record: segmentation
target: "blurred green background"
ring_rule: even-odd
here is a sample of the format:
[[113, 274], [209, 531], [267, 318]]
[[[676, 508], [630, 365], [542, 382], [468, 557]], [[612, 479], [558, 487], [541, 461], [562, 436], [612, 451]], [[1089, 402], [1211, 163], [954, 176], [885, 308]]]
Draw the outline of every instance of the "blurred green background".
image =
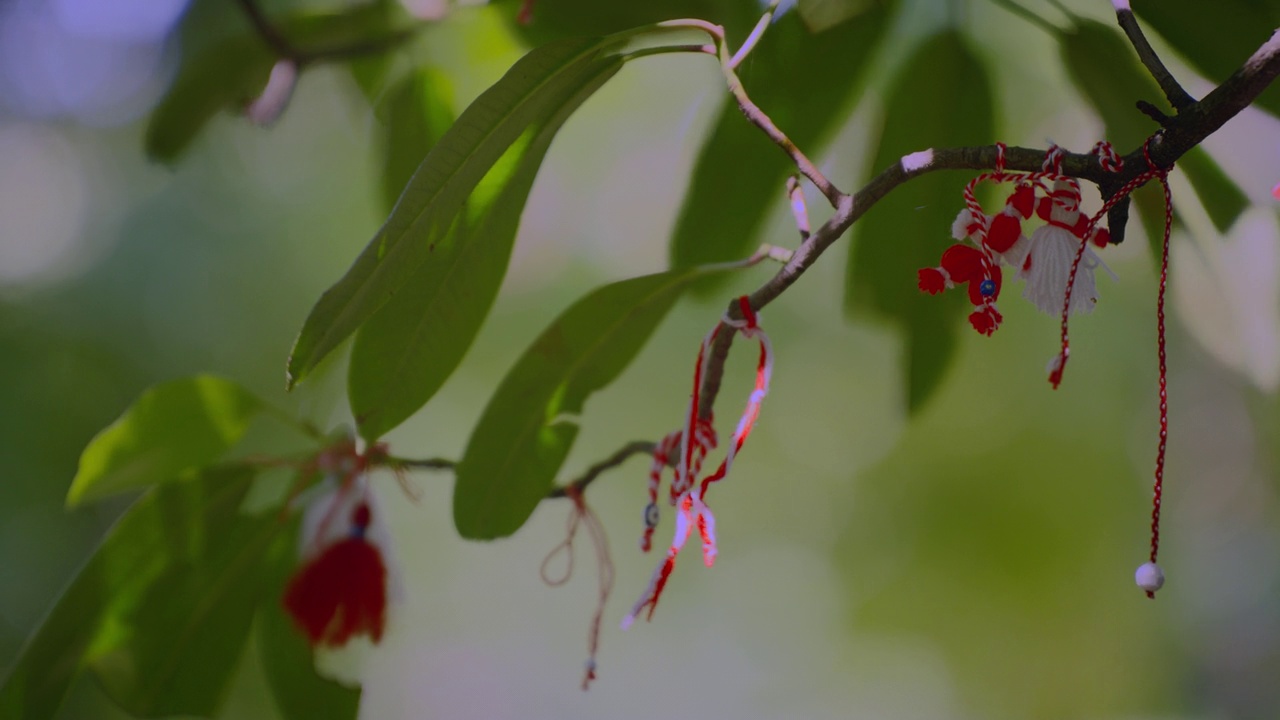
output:
[[[1225, 237], [1218, 234], [1177, 172], [1173, 192], [1187, 225], [1175, 236], [1170, 305], [1170, 445], [1161, 561], [1170, 580], [1154, 604], [1133, 586], [1132, 571], [1146, 556], [1151, 471], [1156, 441], [1155, 275], [1136, 222], [1129, 242], [1103, 254], [1121, 280], [1101, 279], [1098, 312], [1073, 323], [1073, 358], [1062, 390], [1050, 391], [1043, 367], [1056, 351], [1058, 324], [1006, 290], [1004, 327], [990, 339], [967, 332], [941, 391], [912, 419], [903, 410], [901, 342], [891, 329], [842, 319], [843, 241], [761, 317], [778, 353], [773, 388], [733, 477], [709, 497], [719, 522], [721, 557], [713, 570], [685, 558], [651, 624], [616, 629], [657, 561], [638, 552], [647, 462], [636, 458], [592, 488], [589, 498], [608, 529], [618, 578], [603, 628], [598, 681], [586, 695], [577, 690], [596, 585], [584, 537], [575, 580], [560, 589], [541, 584], [538, 564], [562, 537], [567, 504], [545, 503], [514, 538], [464, 544], [452, 530], [448, 476], [414, 476], [421, 500], [409, 502], [388, 475], [376, 483], [390, 512], [406, 589], [384, 644], [326, 659], [337, 672], [364, 680], [363, 718], [826, 718], [1280, 718], [1280, 567], [1274, 390], [1280, 377], [1280, 251], [1271, 185], [1280, 178], [1276, 120], [1249, 110], [1205, 144], [1257, 204]], [[168, 33], [183, 3], [121, 3], [151, 20], [112, 25], [109, 3], [10, 0], [0, 6], [0, 459], [0, 667], [4, 669], [128, 498], [65, 512], [62, 501], [83, 445], [149, 384], [203, 370], [230, 376], [327, 429], [347, 422], [340, 359], [292, 395], [283, 393], [283, 362], [307, 309], [346, 268], [384, 218], [373, 113], [344, 68], [309, 69], [281, 120], [268, 131], [224, 113], [172, 169], [148, 163], [141, 150], [145, 119], [182, 49]], [[457, 457], [493, 388], [526, 345], [572, 300], [600, 283], [666, 268], [667, 242], [695, 155], [725, 91], [714, 62], [702, 57], [656, 57], [631, 64], [571, 119], [552, 148], [529, 201], [502, 296], [466, 361], [430, 405], [387, 438], [397, 455]], [[1009, 143], [1089, 148], [1102, 126], [1071, 87], [1046, 36], [989, 3], [908, 2], [877, 58], [864, 102], [816, 157], [841, 188], [858, 187], [870, 162], [888, 77], [918, 36], [959, 21], [993, 73], [1000, 135]], [[565, 478], [634, 439], [655, 439], [678, 426], [697, 343], [731, 297], [759, 286], [772, 267], [737, 274], [718, 295], [681, 302], [622, 380], [591, 400]], [[422, 34], [397, 60], [430, 63], [449, 77], [460, 107], [503, 73], [524, 48], [493, 7], [461, 7]], [[275, 718], [251, 652], [223, 717]], [[61, 718], [118, 717], [86, 676], [63, 707]], [[751, 361], [735, 355], [719, 409], [723, 434], [746, 394]], [[765, 237], [782, 246], [796, 242], [780, 187]], [[274, 447], [276, 430], [264, 422], [245, 450]], [[947, 246], [947, 226], [931, 237], [862, 238]], [[1172, 61], [1195, 95], [1212, 86]], [[1089, 2], [1077, 10], [1108, 22], [1109, 5]]]

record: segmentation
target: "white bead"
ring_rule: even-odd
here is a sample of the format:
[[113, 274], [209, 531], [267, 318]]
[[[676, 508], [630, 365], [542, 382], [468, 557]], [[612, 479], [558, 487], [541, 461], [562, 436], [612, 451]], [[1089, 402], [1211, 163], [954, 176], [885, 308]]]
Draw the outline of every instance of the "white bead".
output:
[[1165, 578], [1161, 568], [1155, 563], [1148, 562], [1138, 567], [1135, 573], [1135, 582], [1142, 589], [1147, 592], [1153, 593], [1159, 590], [1163, 586]]

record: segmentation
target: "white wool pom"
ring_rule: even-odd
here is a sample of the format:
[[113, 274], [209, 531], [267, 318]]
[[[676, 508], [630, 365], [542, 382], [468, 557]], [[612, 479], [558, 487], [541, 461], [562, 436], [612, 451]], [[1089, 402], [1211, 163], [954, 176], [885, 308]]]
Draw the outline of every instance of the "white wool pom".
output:
[[965, 208], [960, 211], [952, 225], [951, 230], [952, 237], [957, 240], [962, 240], [968, 237], [968, 227], [972, 221], [972, 215], [969, 209]]
[[1153, 593], [1162, 588], [1165, 580], [1164, 575], [1160, 567], [1156, 564], [1152, 562], [1147, 562], [1138, 567], [1135, 573], [1135, 581], [1138, 586], [1146, 592]]

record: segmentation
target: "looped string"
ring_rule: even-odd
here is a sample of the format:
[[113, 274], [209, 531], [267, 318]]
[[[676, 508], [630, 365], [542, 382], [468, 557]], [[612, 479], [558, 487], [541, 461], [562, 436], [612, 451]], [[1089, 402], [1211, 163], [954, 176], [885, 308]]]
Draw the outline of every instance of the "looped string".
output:
[[[1159, 546], [1159, 527], [1168, 432], [1166, 333], [1165, 308], [1173, 208], [1168, 176], [1171, 168], [1158, 167], [1151, 155], [1151, 145], [1158, 133], [1144, 142], [1143, 153], [1148, 169], [1121, 187], [1091, 219], [1087, 227], [1086, 236], [1112, 208], [1139, 187], [1153, 179], [1158, 179], [1162, 187], [1165, 213], [1161, 260], [1157, 299], [1157, 333], [1159, 412], [1160, 428], [1153, 483], [1153, 503], [1150, 528], [1151, 532], [1149, 557], [1152, 564], [1156, 564]], [[1050, 381], [1056, 389], [1060, 384], [1069, 354], [1068, 315], [1072, 291], [1084, 248], [1084, 242], [1074, 258], [1068, 282], [1061, 326], [1061, 351], [1051, 364]], [[1154, 598], [1154, 590], [1146, 590], [1147, 597]]]
[[1042, 164], [1042, 170], [1046, 173], [1051, 173], [1055, 175], [1061, 175], [1064, 152], [1061, 147], [1055, 144], [1051, 144], [1046, 152], [1045, 158]]
[[[567, 523], [565, 539], [548, 553], [540, 568], [541, 580], [550, 587], [557, 587], [566, 583], [572, 576], [574, 565], [574, 551], [573, 544], [579, 525], [584, 525], [596, 552], [598, 583], [598, 602], [589, 628], [588, 641], [588, 659], [585, 666], [582, 690], [587, 690], [591, 681], [596, 678], [596, 660], [599, 643], [599, 632], [605, 606], [614, 582], [614, 570], [603, 525], [596, 514], [586, 503], [581, 490], [573, 485], [568, 485], [564, 491], [573, 504]], [[567, 561], [563, 575], [558, 577], [551, 576], [548, 570], [549, 565], [561, 552], [565, 552]]]
[[995, 174], [1002, 177], [1005, 173], [1006, 161], [1005, 155], [1007, 147], [1005, 143], [1001, 142], [996, 142], [996, 155]]
[[1098, 141], [1089, 153], [1099, 156], [1099, 164], [1105, 171], [1112, 172], [1118, 172], [1122, 170], [1124, 163], [1110, 143], [1105, 141]]
[[[655, 570], [645, 591], [622, 622], [622, 628], [626, 630], [647, 607], [650, 620], [675, 563], [676, 559], [695, 526], [702, 540], [704, 564], [712, 566], [718, 553], [715, 531], [715, 519], [704, 500], [708, 486], [726, 477], [758, 418], [761, 404], [768, 390], [772, 373], [773, 357], [771, 343], [759, 324], [758, 318], [746, 295], [737, 299], [743, 319], [722, 318], [703, 340], [695, 366], [693, 389], [685, 426], [681, 432], [681, 453], [672, 487], [673, 494], [679, 488], [673, 540], [663, 560]], [[708, 351], [721, 329], [726, 327], [741, 332], [747, 337], [756, 339], [760, 345], [755, 387], [735, 430], [725, 458], [715, 472], [704, 479], [699, 486], [694, 483], [701, 461], [708, 448], [714, 445], [714, 433], [709, 444], [705, 434], [699, 438], [701, 400], [701, 386]], [[642, 549], [647, 540], [642, 537]], [[664, 439], [663, 446], [670, 444]]]

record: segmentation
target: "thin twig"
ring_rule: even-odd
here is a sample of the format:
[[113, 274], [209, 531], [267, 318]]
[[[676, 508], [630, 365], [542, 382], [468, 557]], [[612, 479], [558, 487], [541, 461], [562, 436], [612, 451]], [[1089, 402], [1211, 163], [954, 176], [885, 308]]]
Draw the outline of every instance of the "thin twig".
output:
[[[660, 23], [662, 27], [699, 29], [711, 36], [717, 48], [722, 71], [729, 91], [734, 97], [739, 109], [747, 119], [765, 133], [767, 137], [785, 152], [799, 171], [826, 197], [834, 209], [844, 195], [817, 167], [773, 122], [750, 98], [734, 70], [733, 59], [728, 50], [723, 27], [699, 20], [687, 19]], [[771, 13], [771, 8], [765, 16]]]
[[456, 468], [458, 462], [443, 458], [409, 459], [390, 456], [386, 458], [386, 463], [389, 467], [393, 467], [430, 470], [452, 470]]
[[1113, 0], [1118, 22], [1133, 46], [1141, 61], [1159, 85], [1173, 108], [1179, 112], [1194, 104], [1196, 100], [1184, 90], [1164, 65], [1149, 43], [1129, 6], [1128, 0]]
[[1055, 37], [1062, 34], [1062, 30], [1051, 22], [1027, 8], [1011, 0], [989, 0], [994, 4], [1015, 15]]
[[563, 486], [556, 487], [548, 493], [547, 498], [561, 498], [570, 496], [568, 488], [572, 487], [578, 494], [605, 472], [622, 464], [632, 456], [638, 454], [652, 454], [656, 446], [654, 442], [644, 441], [633, 441], [624, 446], [609, 457], [593, 465], [580, 477]]
[[349, 60], [383, 53], [413, 37], [416, 29], [399, 30], [377, 38], [357, 40], [352, 42], [325, 47], [301, 49], [292, 44], [267, 17], [255, 0], [236, 0], [256, 31], [280, 59], [291, 60], [299, 67], [314, 63]]
[[257, 32], [263, 39], [275, 52], [281, 59], [290, 59], [300, 63], [300, 55], [293, 46], [277, 29], [267, 18], [255, 0], [237, 0], [244, 13]]

